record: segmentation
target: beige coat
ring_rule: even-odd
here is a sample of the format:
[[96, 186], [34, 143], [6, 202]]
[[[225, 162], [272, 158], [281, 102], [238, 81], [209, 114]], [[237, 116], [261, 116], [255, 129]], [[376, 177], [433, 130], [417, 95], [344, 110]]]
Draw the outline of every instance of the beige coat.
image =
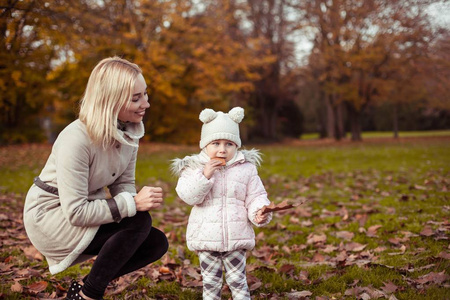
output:
[[105, 187], [109, 188], [110, 193], [116, 202], [122, 218], [134, 216], [137, 212], [133, 197], [136, 193], [135, 184], [135, 167], [138, 148], [138, 139], [144, 135], [144, 128], [142, 123], [127, 125], [126, 131], [117, 130], [116, 141], [110, 149], [104, 150], [100, 147], [92, 145], [85, 126], [80, 120], [76, 120], [67, 126], [59, 135], [53, 146], [51, 153], [45, 166], [39, 176], [42, 181], [50, 185], [58, 188], [59, 196], [53, 195], [32, 184], [26, 197], [24, 209], [24, 225], [29, 238], [35, 247], [46, 257], [52, 274], [59, 273], [74, 264], [89, 258], [89, 256], [80, 255], [92, 241], [100, 225], [113, 222], [113, 218], [108, 205], [106, 200], [107, 194]]

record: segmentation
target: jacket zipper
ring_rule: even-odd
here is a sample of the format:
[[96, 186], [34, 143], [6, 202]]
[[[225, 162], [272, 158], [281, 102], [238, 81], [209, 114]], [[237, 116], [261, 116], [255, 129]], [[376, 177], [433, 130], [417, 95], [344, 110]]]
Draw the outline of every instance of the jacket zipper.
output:
[[223, 184], [222, 197], [222, 201], [224, 201], [223, 225], [224, 231], [224, 251], [228, 251], [228, 231], [227, 224], [228, 226], [227, 217], [227, 210], [226, 191], [226, 171], [224, 166], [222, 170], [223, 178]]

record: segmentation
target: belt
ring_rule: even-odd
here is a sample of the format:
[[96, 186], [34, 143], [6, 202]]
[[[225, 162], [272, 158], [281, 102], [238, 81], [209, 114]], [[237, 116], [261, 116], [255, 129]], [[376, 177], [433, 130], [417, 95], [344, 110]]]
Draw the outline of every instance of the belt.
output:
[[39, 177], [35, 177], [34, 180], [34, 184], [45, 191], [46, 191], [52, 194], [57, 195], [58, 195], [58, 188], [51, 186], [43, 182]]
[[[110, 210], [111, 213], [114, 221], [118, 223], [122, 219], [116, 202], [114, 198], [106, 201]], [[46, 191], [52, 194], [59, 196], [58, 189], [58, 188], [49, 185], [43, 182], [39, 177], [35, 177], [34, 180], [34, 184], [45, 191]]]

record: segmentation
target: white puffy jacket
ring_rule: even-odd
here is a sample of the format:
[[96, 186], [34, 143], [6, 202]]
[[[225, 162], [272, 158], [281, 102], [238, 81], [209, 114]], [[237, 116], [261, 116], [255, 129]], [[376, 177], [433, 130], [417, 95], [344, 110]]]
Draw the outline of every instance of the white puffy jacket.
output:
[[253, 222], [256, 212], [265, 205], [270, 204], [267, 194], [256, 168], [261, 159], [258, 150], [241, 150], [223, 167], [214, 173], [209, 181], [203, 174], [203, 166], [210, 158], [203, 152], [197, 155], [188, 156], [183, 159], [175, 159], [171, 167], [174, 174], [180, 176], [176, 189], [178, 196], [186, 203], [193, 206], [189, 219], [186, 236], [188, 248], [192, 251], [199, 251], [203, 250], [225, 252], [240, 249], [251, 250], [255, 245], [255, 235], [252, 225], [263, 226], [270, 222], [272, 215], [270, 214], [266, 223], [259, 225]]

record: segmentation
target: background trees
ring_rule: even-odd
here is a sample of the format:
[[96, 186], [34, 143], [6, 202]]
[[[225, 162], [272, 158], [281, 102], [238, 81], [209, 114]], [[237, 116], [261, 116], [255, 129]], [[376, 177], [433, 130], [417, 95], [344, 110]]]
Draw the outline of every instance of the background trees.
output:
[[[437, 1], [373, 0], [365, 1], [343, 0], [235, 0], [219, 1], [167, 0], [163, 1], [91, 0], [65, 1], [7, 0], [0, 2], [0, 28], [2, 39], [0, 46], [0, 142], [5, 143], [53, 140], [61, 128], [76, 117], [78, 101], [81, 97], [90, 72], [97, 62], [107, 56], [118, 55], [134, 61], [142, 67], [150, 90], [151, 110], [145, 120], [148, 140], [188, 143], [197, 143], [199, 129], [198, 112], [205, 107], [226, 110], [237, 104], [246, 108], [247, 120], [243, 129], [244, 138], [274, 140], [287, 136], [299, 137], [303, 130], [321, 132], [322, 137], [343, 138], [349, 131], [353, 140], [361, 139], [361, 129], [419, 129], [444, 128], [449, 126], [449, 32], [430, 21], [426, 8]], [[311, 42], [312, 50], [306, 57], [300, 57], [298, 49], [307, 38]], [[407, 123], [402, 117], [406, 111], [414, 122]]]

